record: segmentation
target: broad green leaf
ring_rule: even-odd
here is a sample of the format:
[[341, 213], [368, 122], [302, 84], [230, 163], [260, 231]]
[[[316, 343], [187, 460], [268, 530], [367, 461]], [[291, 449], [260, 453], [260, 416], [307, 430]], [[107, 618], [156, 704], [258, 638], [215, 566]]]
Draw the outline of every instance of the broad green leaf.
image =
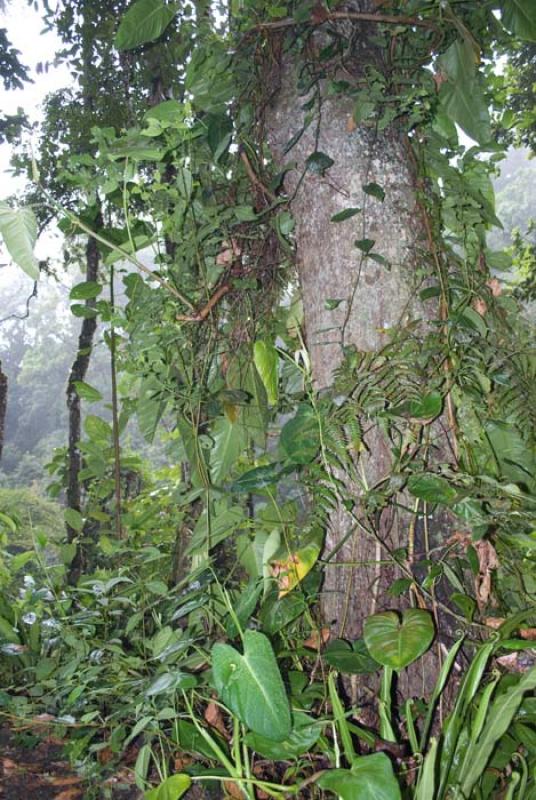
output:
[[408, 609], [403, 611], [401, 617], [397, 612], [391, 611], [384, 612], [368, 617], [364, 624], [364, 639], [371, 656], [382, 665], [399, 670], [413, 662], [427, 650], [434, 637], [434, 626], [430, 613], [420, 609]]
[[285, 424], [280, 434], [279, 445], [282, 454], [294, 464], [308, 464], [314, 460], [320, 447], [320, 438], [319, 423], [315, 411], [310, 405], [304, 403], [299, 406], [295, 416]]
[[13, 627], [7, 620], [0, 616], [0, 641], [3, 640], [8, 642], [12, 644], [20, 644], [20, 639]]
[[0, 233], [11, 258], [33, 281], [39, 279], [39, 266], [33, 251], [37, 237], [37, 222], [34, 212], [29, 208], [14, 209], [2, 202], [0, 206]]
[[247, 630], [243, 639], [244, 653], [241, 654], [228, 644], [216, 644], [212, 649], [212, 665], [215, 688], [222, 700], [237, 717], [254, 732], [272, 740], [281, 741], [289, 736], [291, 729], [291, 719], [289, 705], [284, 686], [270, 642], [263, 634], [255, 631]]
[[331, 218], [331, 222], [338, 223], [346, 220], [352, 217], [361, 212], [361, 208], [357, 207], [349, 207], [335, 214]]
[[144, 795], [145, 800], [179, 800], [190, 787], [192, 783], [190, 776], [185, 774], [177, 774], [171, 776], [166, 779], [157, 787], [148, 791]]
[[365, 239], [355, 240], [354, 244], [360, 251], [367, 255], [370, 253], [375, 244], [375, 240], [364, 238]]
[[74, 286], [71, 290], [69, 296], [71, 300], [82, 300], [93, 299], [100, 295], [102, 291], [102, 285], [95, 281], [84, 281]]
[[411, 417], [416, 420], [431, 420], [437, 417], [442, 412], [443, 400], [441, 394], [436, 391], [428, 393], [418, 400], [410, 401], [408, 405], [408, 410]]
[[225, 114], [213, 114], [209, 116], [207, 123], [207, 141], [215, 162], [223, 155], [228, 148], [232, 140], [233, 126], [231, 118]]
[[226, 415], [217, 419], [212, 430], [213, 447], [210, 452], [210, 471], [213, 484], [218, 485], [229, 477], [229, 474], [236, 463], [247, 442], [245, 427], [238, 421], [232, 423]]
[[297, 711], [292, 714], [292, 729], [289, 736], [282, 741], [275, 742], [267, 737], [254, 733], [247, 734], [245, 741], [248, 746], [263, 757], [275, 761], [292, 760], [305, 753], [309, 752], [318, 740], [322, 731], [322, 724], [318, 724], [305, 713]]
[[162, 391], [162, 385], [155, 377], [149, 376], [141, 382], [138, 394], [138, 399], [136, 405], [136, 414], [140, 431], [147, 442], [152, 442], [159, 422], [163, 414], [168, 401]]
[[73, 529], [78, 532], [82, 531], [84, 524], [84, 520], [80, 512], [75, 509], [71, 508], [67, 508], [64, 512], [64, 518], [67, 524]]
[[102, 400], [102, 394], [95, 388], [89, 384], [83, 381], [75, 381], [74, 384], [77, 395], [82, 399], [91, 402], [96, 402]]
[[187, 690], [193, 688], [197, 682], [195, 676], [179, 671], [173, 672], [166, 672], [158, 676], [149, 686], [145, 693], [147, 697], [155, 696], [167, 692], [181, 690]]
[[325, 661], [331, 666], [341, 672], [349, 674], [365, 674], [374, 672], [380, 669], [380, 664], [371, 656], [363, 639], [359, 639], [351, 643], [341, 639], [337, 639], [330, 642], [325, 650], [324, 657]]
[[376, 183], [372, 182], [367, 184], [363, 186], [363, 191], [367, 194], [377, 199], [382, 202], [385, 198], [385, 191], [381, 186]]
[[230, 491], [238, 493], [250, 493], [261, 490], [269, 486], [275, 485], [284, 475], [288, 473], [288, 469], [283, 469], [280, 462], [273, 463], [257, 467], [244, 473], [236, 480], [231, 484]]
[[462, 787], [463, 796], [470, 797], [474, 786], [484, 771], [495, 747], [508, 730], [525, 694], [536, 689], [536, 668], [532, 668], [516, 685], [508, 689], [495, 700], [489, 709], [484, 729], [477, 742], [473, 743], [474, 757], [467, 760], [467, 771], [459, 777]]
[[322, 175], [335, 163], [334, 160], [322, 151], [316, 151], [306, 158], [306, 166], [309, 171], [315, 174]]
[[351, 770], [341, 769], [333, 769], [324, 773], [317, 783], [323, 789], [328, 790], [336, 794], [343, 800], [401, 800], [400, 788], [395, 776], [392, 765], [388, 757], [383, 753], [375, 753], [375, 754], [357, 757], [352, 765]]
[[185, 106], [177, 100], [167, 100], [160, 103], [146, 111], [143, 117], [144, 121], [151, 119], [156, 119], [163, 123], [179, 124], [183, 122], [185, 117]]
[[503, 0], [501, 11], [501, 21], [507, 30], [525, 40], [536, 42], [536, 6], [533, 0]]
[[84, 429], [89, 439], [99, 442], [107, 443], [111, 440], [112, 434], [112, 429], [109, 423], [95, 415], [88, 415], [84, 422]]
[[415, 800], [430, 800], [435, 797], [435, 786], [436, 764], [438, 745], [438, 740], [432, 737], [427, 753], [421, 766], [415, 796]]
[[276, 348], [269, 342], [259, 340], [254, 343], [254, 360], [255, 366], [260, 376], [267, 394], [268, 402], [271, 405], [275, 405], [278, 400], [278, 368], [279, 358]]
[[479, 56], [468, 39], [456, 39], [439, 60], [439, 65], [442, 72], [448, 78], [442, 85], [439, 92], [440, 110], [444, 112], [451, 121], [459, 125], [467, 134], [480, 144], [489, 141], [491, 134], [490, 119], [488, 105], [483, 93], [476, 70], [476, 63]]
[[72, 315], [81, 318], [92, 319], [96, 317], [98, 312], [93, 308], [88, 307], [85, 305], [77, 304], [73, 304], [70, 308]]
[[214, 547], [222, 541], [235, 533], [244, 522], [244, 512], [241, 506], [235, 506], [227, 507], [227, 501], [223, 500], [210, 505], [202, 511], [195, 525], [193, 533], [186, 550], [186, 554], [207, 553]]
[[457, 496], [457, 491], [449, 483], [446, 479], [433, 473], [418, 473], [411, 476], [408, 481], [408, 488], [411, 494], [429, 503], [434, 503], [451, 504]]
[[173, 5], [168, 5], [161, 0], [137, 0], [126, 12], [122, 18], [115, 39], [115, 44], [118, 50], [126, 50], [134, 48], [146, 43], [151, 42], [160, 37], [176, 14], [177, 8]]

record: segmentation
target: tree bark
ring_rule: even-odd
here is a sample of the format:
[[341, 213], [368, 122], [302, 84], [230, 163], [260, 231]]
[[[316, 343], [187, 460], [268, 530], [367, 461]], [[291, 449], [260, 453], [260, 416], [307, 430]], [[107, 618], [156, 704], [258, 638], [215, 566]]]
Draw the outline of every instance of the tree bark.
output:
[[2, 365], [0, 360], [0, 460], [1, 460], [3, 448], [5, 432], [5, 424], [7, 409], [8, 381], [7, 375], [2, 370]]
[[[74, 384], [85, 379], [89, 365], [94, 336], [97, 326], [96, 316], [83, 318], [78, 343], [78, 351], [71, 368], [67, 386], [68, 427], [69, 432], [68, 445], [68, 469], [66, 498], [68, 508], [82, 513], [82, 488], [79, 475], [82, 465], [82, 460], [79, 444], [81, 437], [81, 402]], [[86, 247], [86, 281], [97, 281], [100, 260], [97, 241], [93, 237], [89, 237]], [[76, 553], [70, 568], [69, 577], [71, 582], [76, 582], [84, 568], [86, 555], [82, 542], [78, 542]], [[68, 542], [73, 542], [79, 534], [74, 528], [66, 524]], [[96, 299], [88, 299], [85, 304], [86, 308], [93, 310], [96, 306]], [[97, 225], [101, 224], [99, 219]]]
[[[277, 91], [265, 113], [267, 136], [278, 167], [295, 162], [296, 168], [286, 173], [285, 182], [295, 220], [295, 240], [304, 311], [305, 336], [316, 390], [330, 388], [336, 368], [341, 364], [346, 346], [352, 345], [360, 351], [378, 351], [389, 342], [388, 330], [428, 316], [418, 299], [419, 254], [426, 248], [422, 217], [417, 207], [414, 179], [403, 132], [394, 125], [381, 132], [365, 124], [356, 125], [352, 116], [354, 101], [342, 94], [327, 93], [327, 80], [319, 80], [315, 89], [321, 97], [318, 113], [300, 136], [308, 112], [302, 108], [312, 95], [301, 96], [298, 88], [299, 70], [293, 57], [281, 56]], [[394, 579], [402, 576], [394, 563], [390, 564], [380, 544], [359, 530], [350, 535], [354, 521], [341, 504], [330, 520], [324, 557], [339, 548], [331, 563], [326, 566], [320, 609], [334, 636], [354, 639], [362, 635], [363, 620], [371, 614], [398, 604], [387, 592]], [[365, 436], [368, 453], [362, 460], [367, 486], [372, 486], [391, 471], [391, 451], [384, 437], [375, 426]], [[392, 551], [407, 544], [410, 519], [390, 506], [379, 517], [377, 530], [381, 539]], [[411, 676], [405, 675], [403, 693], [421, 695], [431, 687], [438, 674], [421, 664]], [[365, 43], [372, 32], [368, 25], [354, 26], [353, 38], [358, 41], [353, 62], [380, 64], [381, 56]], [[327, 155], [335, 162], [322, 174], [309, 169], [307, 159], [316, 151]], [[367, 239], [374, 241], [373, 252], [385, 258], [389, 267], [365, 257], [354, 242]], [[332, 215], [356, 206], [361, 212], [342, 222], [331, 223]], [[376, 183], [386, 192], [383, 202], [363, 190], [364, 185]], [[311, 45], [312, 57], [325, 42], [325, 34], [314, 33]], [[355, 498], [354, 514], [361, 515], [357, 487], [346, 483], [346, 488]], [[328, 299], [343, 301], [332, 311], [325, 305]], [[298, 135], [295, 145], [287, 152], [288, 143]], [[359, 65], [353, 79], [363, 77]], [[347, 4], [356, 10], [366, 10], [358, 4]], [[343, 562], [361, 565], [344, 567]]]

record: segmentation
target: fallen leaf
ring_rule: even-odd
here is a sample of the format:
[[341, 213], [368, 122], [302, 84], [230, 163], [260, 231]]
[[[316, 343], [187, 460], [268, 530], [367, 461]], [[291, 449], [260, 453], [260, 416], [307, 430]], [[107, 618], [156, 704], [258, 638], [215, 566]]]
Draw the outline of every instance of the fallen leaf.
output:
[[54, 800], [82, 800], [83, 796], [81, 794], [79, 789], [69, 789], [61, 792], [57, 795]]
[[488, 279], [487, 284], [488, 288], [490, 289], [493, 296], [496, 297], [500, 296], [502, 293], [502, 288], [500, 283], [497, 278], [493, 278], [489, 280]]
[[193, 760], [191, 757], [185, 756], [177, 756], [174, 760], [174, 768], [176, 772], [182, 772], [184, 769], [192, 764]]
[[350, 115], [347, 120], [346, 127], [346, 132], [348, 133], [352, 133], [357, 127], [357, 125], [353, 117], [353, 116]]
[[229, 797], [233, 798], [233, 800], [243, 800], [244, 795], [237, 784], [233, 782], [229, 781], [224, 781], [223, 784], [226, 792]]
[[55, 786], [70, 786], [81, 783], [83, 779], [79, 776], [74, 775], [72, 776], [57, 777], [53, 776], [47, 776], [47, 781]]
[[487, 304], [483, 299], [479, 298], [475, 298], [471, 304], [474, 310], [481, 316], [485, 316], [488, 310]]
[[479, 562], [479, 573], [475, 578], [475, 586], [476, 598], [479, 609], [482, 610], [489, 602], [491, 594], [492, 582], [492, 572], [499, 567], [499, 560], [495, 549], [489, 540], [482, 539], [473, 544], [477, 553]]
[[308, 638], [303, 642], [303, 646], [310, 649], [318, 650], [325, 644], [329, 641], [330, 637], [330, 630], [328, 627], [324, 627], [319, 630], [318, 629], [314, 630]]
[[228, 734], [226, 728], [222, 712], [220, 707], [214, 701], [210, 701], [207, 706], [204, 713], [204, 718], [208, 725], [212, 727], [222, 734], [226, 738], [228, 738]]
[[97, 756], [99, 763], [103, 765], [108, 764], [112, 760], [114, 756], [113, 752], [110, 747], [106, 747], [100, 750], [99, 749]]

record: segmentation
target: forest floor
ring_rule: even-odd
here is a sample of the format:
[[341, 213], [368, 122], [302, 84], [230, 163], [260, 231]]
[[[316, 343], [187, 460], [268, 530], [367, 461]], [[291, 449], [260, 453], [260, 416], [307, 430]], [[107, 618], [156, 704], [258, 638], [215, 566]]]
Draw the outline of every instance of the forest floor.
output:
[[77, 772], [67, 758], [65, 747], [67, 742], [50, 735], [22, 735], [6, 726], [0, 728], [0, 800], [140, 800], [144, 795], [135, 787], [132, 768], [120, 768], [113, 774], [103, 772], [102, 780], [96, 779], [89, 780], [84, 775]]

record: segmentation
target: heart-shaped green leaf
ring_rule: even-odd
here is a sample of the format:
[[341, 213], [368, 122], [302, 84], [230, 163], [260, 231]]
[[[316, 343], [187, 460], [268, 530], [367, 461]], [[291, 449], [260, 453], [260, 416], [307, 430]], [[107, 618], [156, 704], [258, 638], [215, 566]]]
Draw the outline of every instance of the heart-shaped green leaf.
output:
[[276, 405], [278, 398], [278, 356], [277, 351], [273, 344], [262, 340], [257, 340], [254, 345], [254, 360], [255, 366], [260, 376], [267, 394], [268, 401], [270, 405]]
[[400, 789], [388, 757], [383, 753], [375, 753], [375, 754], [359, 757], [354, 761], [351, 770], [341, 769], [332, 769], [323, 774], [318, 783], [320, 787], [335, 793], [343, 800], [400, 800], [401, 796]]
[[428, 649], [434, 637], [434, 628], [431, 615], [428, 611], [417, 609], [407, 609], [402, 613], [402, 617], [395, 611], [382, 612], [366, 619], [364, 626], [364, 639], [371, 656], [381, 664], [397, 670], [401, 669], [414, 661]]
[[29, 208], [12, 209], [7, 203], [0, 203], [0, 232], [10, 256], [16, 264], [34, 280], [38, 280], [39, 274], [38, 261], [34, 255], [33, 250], [37, 237], [37, 222], [34, 212]]
[[329, 643], [324, 655], [326, 662], [331, 666], [344, 673], [353, 674], [365, 674], [375, 672], [380, 668], [380, 664], [372, 658], [363, 639], [359, 639], [351, 643], [341, 639], [336, 639]]
[[174, 5], [168, 5], [161, 0], [139, 0], [132, 4], [123, 16], [116, 35], [115, 44], [119, 50], [127, 50], [155, 40], [162, 34], [178, 11]]
[[217, 643], [212, 649], [213, 675], [215, 688], [223, 701], [236, 716], [254, 732], [272, 740], [281, 741], [289, 736], [291, 729], [291, 718], [288, 700], [273, 650], [267, 637], [257, 631], [246, 631], [243, 638], [244, 648], [243, 655], [230, 645]]

